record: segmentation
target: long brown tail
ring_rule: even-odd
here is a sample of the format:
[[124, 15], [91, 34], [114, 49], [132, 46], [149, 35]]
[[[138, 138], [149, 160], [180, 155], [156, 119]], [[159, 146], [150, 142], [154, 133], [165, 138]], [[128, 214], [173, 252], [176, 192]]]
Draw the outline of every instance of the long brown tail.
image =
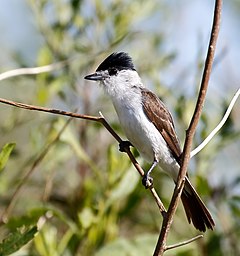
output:
[[207, 228], [213, 230], [213, 229], [215, 225], [214, 221], [210, 213], [205, 205], [199, 196], [187, 177], [186, 178], [185, 185], [181, 197], [188, 221], [190, 223], [192, 222], [196, 229], [200, 231], [205, 232]]

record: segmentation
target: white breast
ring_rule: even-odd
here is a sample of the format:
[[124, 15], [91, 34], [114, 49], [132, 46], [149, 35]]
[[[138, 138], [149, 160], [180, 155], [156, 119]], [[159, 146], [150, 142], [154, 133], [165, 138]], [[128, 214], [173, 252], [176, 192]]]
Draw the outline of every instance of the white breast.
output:
[[109, 87], [108, 83], [106, 90], [111, 98], [119, 119], [121, 126], [125, 133], [128, 139], [146, 160], [152, 162], [156, 159], [163, 170], [170, 174], [174, 179], [177, 175], [179, 168], [179, 166], [173, 157], [165, 141], [153, 123], [149, 121], [143, 110], [142, 105], [142, 97], [140, 88], [141, 84], [140, 77], [136, 84], [136, 79], [133, 81], [125, 81], [130, 78], [126, 76], [122, 76], [121, 79], [117, 78], [113, 81], [112, 79]]
[[119, 118], [122, 127], [128, 139], [136, 148], [144, 158], [150, 162], [154, 162], [154, 159], [158, 160], [161, 168], [175, 177], [179, 167], [177, 163], [169, 150], [165, 141], [159, 132], [154, 125], [146, 116], [143, 110], [141, 100], [141, 95], [135, 92], [132, 97], [128, 97], [123, 100], [119, 101], [114, 101], [113, 103]]

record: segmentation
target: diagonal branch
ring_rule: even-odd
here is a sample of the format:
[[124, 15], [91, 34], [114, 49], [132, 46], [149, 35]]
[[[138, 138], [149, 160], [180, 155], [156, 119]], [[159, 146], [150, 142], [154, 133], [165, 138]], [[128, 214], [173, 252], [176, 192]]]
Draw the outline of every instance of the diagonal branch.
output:
[[199, 235], [190, 239], [176, 244], [168, 246], [165, 247], [165, 251], [168, 250], [177, 248], [193, 242], [194, 241], [199, 240], [197, 239], [203, 238], [203, 235]]
[[194, 113], [188, 129], [186, 133], [186, 137], [183, 152], [183, 161], [181, 165], [177, 181], [167, 214], [163, 221], [161, 230], [154, 254], [155, 256], [159, 255], [163, 255], [166, 247], [166, 242], [168, 234], [170, 230], [171, 225], [173, 221], [173, 217], [176, 211], [181, 195], [184, 186], [188, 165], [190, 159], [190, 155], [192, 142], [196, 129], [201, 114], [205, 99], [211, 72], [218, 35], [220, 27], [221, 14], [222, 6], [222, 0], [215, 0], [215, 6], [213, 22], [211, 35], [209, 44], [208, 51], [202, 78], [200, 89]]
[[[92, 116], [70, 112], [52, 108], [48, 108], [37, 106], [12, 101], [1, 98], [0, 99], [0, 103], [2, 103], [16, 107], [28, 110], [44, 112], [53, 114], [66, 116], [98, 122], [102, 124], [110, 133], [116, 140], [119, 143], [123, 142], [122, 141], [121, 137], [115, 132], [105, 119], [102, 114], [98, 117], [99, 116]], [[130, 148], [126, 146], [125, 150], [134, 166], [142, 177], [144, 176], [144, 172], [143, 170], [131, 152]], [[166, 210], [158, 195], [153, 187], [151, 187], [150, 190], [157, 204], [162, 215], [163, 216], [165, 216]]]

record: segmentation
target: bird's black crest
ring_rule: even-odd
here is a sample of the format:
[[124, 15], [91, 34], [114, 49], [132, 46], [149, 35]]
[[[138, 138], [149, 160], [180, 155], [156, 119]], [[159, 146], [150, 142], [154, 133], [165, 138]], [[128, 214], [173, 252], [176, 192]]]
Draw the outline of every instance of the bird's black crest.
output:
[[135, 70], [131, 57], [126, 53], [124, 52], [115, 52], [108, 56], [99, 66], [96, 71], [102, 71], [112, 69], [122, 70], [126, 70], [130, 69], [131, 70]]

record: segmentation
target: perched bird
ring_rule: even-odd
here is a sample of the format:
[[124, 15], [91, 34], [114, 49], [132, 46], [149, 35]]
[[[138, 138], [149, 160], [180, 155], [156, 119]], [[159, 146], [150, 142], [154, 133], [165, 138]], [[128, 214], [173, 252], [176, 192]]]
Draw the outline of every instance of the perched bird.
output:
[[[111, 99], [119, 119], [122, 128], [131, 144], [134, 146], [147, 161], [152, 162], [152, 166], [146, 174], [144, 181], [150, 180], [150, 173], [157, 164], [174, 179], [175, 183], [176, 182], [180, 166], [182, 152], [180, 146], [175, 130], [172, 116], [162, 101], [151, 91], [145, 88], [135, 68], [131, 58], [126, 52], [117, 52], [110, 55], [99, 65], [95, 73], [86, 76], [85, 79], [99, 82]], [[192, 222], [196, 229], [205, 232], [207, 228], [213, 230], [215, 224], [210, 213], [199, 196], [187, 177], [186, 178], [185, 185], [181, 197], [189, 224]]]

